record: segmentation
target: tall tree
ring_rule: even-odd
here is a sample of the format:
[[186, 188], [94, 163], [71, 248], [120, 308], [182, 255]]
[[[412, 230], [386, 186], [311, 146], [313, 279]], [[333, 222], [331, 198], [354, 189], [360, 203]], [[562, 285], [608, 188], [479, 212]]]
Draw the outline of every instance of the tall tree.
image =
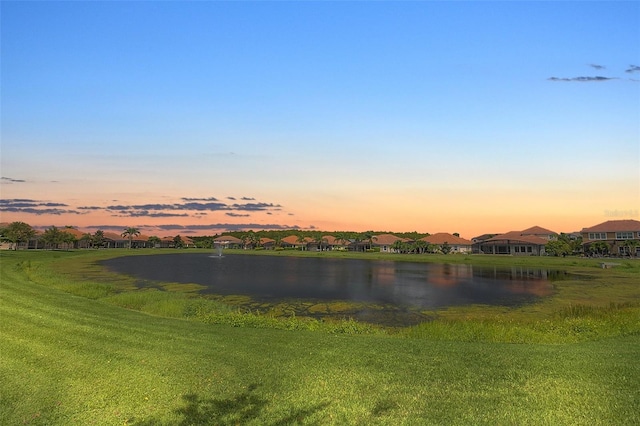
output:
[[399, 239], [397, 240], [396, 240], [392, 243], [391, 248], [397, 253], [402, 253], [404, 248], [403, 241]]
[[132, 242], [133, 238], [137, 236], [141, 233], [138, 228], [132, 227], [127, 227], [121, 235], [123, 237], [124, 237], [128, 238], [129, 242], [129, 249], [133, 248], [132, 247]]
[[42, 235], [41, 239], [45, 246], [45, 248], [48, 247], [52, 249], [57, 249], [59, 245], [64, 242], [64, 237], [62, 232], [55, 226], [51, 226], [50, 228], [46, 229]]
[[623, 247], [625, 247], [627, 251], [629, 256], [632, 257], [636, 256], [637, 252], [637, 247], [639, 247], [640, 246], [640, 242], [636, 240], [625, 240], [624, 244], [623, 242]]
[[545, 246], [545, 252], [550, 255], [555, 256], [560, 256], [564, 257], [571, 253], [572, 249], [568, 242], [561, 239], [553, 240], [548, 242]]
[[92, 237], [92, 241], [93, 245], [95, 248], [99, 248], [103, 246], [105, 241], [105, 239], [104, 232], [101, 230], [97, 230]]
[[35, 230], [29, 225], [26, 223], [17, 221], [11, 223], [5, 228], [2, 231], [2, 238], [7, 240], [13, 243], [14, 250], [17, 250], [19, 243], [27, 242], [36, 235]]
[[317, 231], [313, 233], [312, 239], [314, 243], [318, 245], [320, 251], [324, 251], [324, 248], [328, 241], [323, 235], [323, 231]]
[[366, 231], [361, 234], [361, 240], [367, 242], [370, 250], [372, 249], [372, 245], [374, 240], [378, 240], [375, 236], [373, 231]]
[[308, 241], [306, 236], [302, 233], [300, 233], [297, 237], [296, 242], [300, 244], [300, 247], [303, 252], [306, 248], [307, 244]]
[[157, 236], [150, 236], [148, 240], [149, 244], [154, 248], [159, 247], [161, 243], [162, 240]]

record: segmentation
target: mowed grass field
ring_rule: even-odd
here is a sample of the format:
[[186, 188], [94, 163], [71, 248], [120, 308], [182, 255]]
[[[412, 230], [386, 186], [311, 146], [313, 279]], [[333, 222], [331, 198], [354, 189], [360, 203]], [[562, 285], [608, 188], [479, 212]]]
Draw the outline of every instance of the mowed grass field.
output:
[[[638, 267], [622, 265], [617, 272], [593, 270], [592, 285], [581, 292], [570, 285], [537, 310], [531, 307], [503, 313], [510, 321], [500, 323], [498, 311], [485, 316], [479, 307], [449, 313], [432, 325], [405, 332], [387, 332], [354, 328], [355, 334], [335, 333], [332, 328], [300, 329], [255, 328], [241, 322], [211, 323], [192, 319], [163, 317], [117, 306], [114, 297], [132, 290], [126, 277], [111, 286], [103, 281], [74, 281], [84, 267], [89, 278], [97, 273], [88, 261], [108, 255], [91, 252], [21, 252], [0, 254], [0, 424], [5, 425], [313, 425], [426, 424], [549, 425], [640, 425], [640, 315], [637, 303]], [[530, 331], [542, 322], [549, 325], [523, 343], [503, 343], [497, 334], [504, 333], [506, 342], [513, 341], [508, 325]], [[551, 345], [538, 336], [557, 329], [573, 334], [564, 341], [556, 335]], [[180, 295], [179, 306], [187, 306], [191, 296]], [[611, 295], [609, 301], [620, 306], [607, 308], [607, 293]], [[588, 332], [583, 339], [574, 339], [584, 329]], [[534, 314], [544, 317], [538, 322], [531, 319]], [[589, 268], [591, 264], [579, 264], [576, 268]], [[571, 308], [572, 297], [580, 303]]]

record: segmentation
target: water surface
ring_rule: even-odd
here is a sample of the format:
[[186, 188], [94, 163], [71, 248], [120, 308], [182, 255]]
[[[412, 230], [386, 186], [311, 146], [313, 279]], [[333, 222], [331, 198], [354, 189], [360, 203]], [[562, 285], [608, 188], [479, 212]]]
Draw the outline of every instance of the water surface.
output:
[[[353, 303], [355, 307], [347, 313], [360, 318], [371, 316], [372, 309], [377, 312], [376, 318], [366, 320], [388, 323], [389, 313], [408, 312], [419, 316], [420, 311], [461, 305], [478, 304], [514, 306], [532, 302], [552, 293], [551, 279], [562, 276], [560, 272], [537, 268], [476, 266], [464, 264], [440, 264], [351, 259], [305, 258], [272, 256], [227, 255], [220, 257], [203, 254], [170, 254], [166, 255], [132, 256], [113, 259], [104, 262], [107, 267], [117, 272], [131, 275], [147, 282], [196, 283], [206, 287], [202, 294], [249, 296], [254, 304], [275, 304], [294, 301], [307, 307], [326, 302], [330, 312], [330, 303], [338, 301]], [[317, 308], [310, 311], [322, 317], [323, 311]]]

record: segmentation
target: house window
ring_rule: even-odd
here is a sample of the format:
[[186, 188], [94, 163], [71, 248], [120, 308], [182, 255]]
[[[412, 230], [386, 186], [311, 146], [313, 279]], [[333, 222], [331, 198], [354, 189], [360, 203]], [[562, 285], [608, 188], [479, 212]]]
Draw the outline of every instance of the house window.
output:
[[528, 246], [527, 248], [527, 252], [532, 253], [532, 246]]
[[616, 239], [619, 240], [633, 239], [633, 232], [616, 232]]
[[595, 232], [597, 233], [589, 233], [589, 240], [606, 240], [607, 238], [606, 233], [603, 232], [599, 233]]

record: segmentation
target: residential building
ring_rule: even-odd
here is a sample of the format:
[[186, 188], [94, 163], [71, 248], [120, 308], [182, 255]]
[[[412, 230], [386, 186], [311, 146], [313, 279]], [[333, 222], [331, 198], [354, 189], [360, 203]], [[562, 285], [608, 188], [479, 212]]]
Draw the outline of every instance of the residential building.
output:
[[[585, 254], [594, 253], [620, 255], [628, 255], [632, 254], [636, 256], [640, 255], [640, 221], [634, 220], [610, 220], [581, 230], [581, 234], [583, 239], [583, 246]], [[606, 244], [603, 247], [602, 243]]]
[[411, 242], [411, 240], [406, 238], [402, 238], [392, 234], [382, 234], [373, 237], [371, 245], [379, 248], [381, 253], [393, 253], [397, 251], [393, 247], [396, 241], [400, 241], [404, 243]]
[[450, 253], [470, 253], [472, 250], [472, 246], [473, 242], [452, 234], [448, 233], [440, 232], [442, 233], [436, 233], [420, 239], [423, 241], [426, 241], [428, 244], [435, 245], [441, 248], [445, 244], [450, 247]]
[[557, 238], [557, 234], [553, 231], [537, 226], [535, 226], [521, 231], [513, 231], [497, 235], [478, 243], [479, 253], [490, 254], [525, 255], [545, 255], [545, 246], [548, 242]]

